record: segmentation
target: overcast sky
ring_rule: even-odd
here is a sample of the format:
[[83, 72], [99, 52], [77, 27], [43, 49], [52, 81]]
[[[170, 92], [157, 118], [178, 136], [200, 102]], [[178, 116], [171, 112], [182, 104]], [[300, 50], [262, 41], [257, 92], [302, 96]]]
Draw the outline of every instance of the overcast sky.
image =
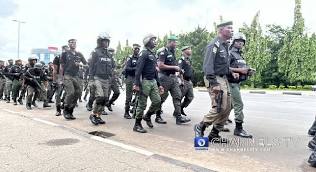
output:
[[[163, 35], [170, 32], [177, 33], [187, 32], [192, 30], [198, 26], [205, 27], [211, 31], [213, 28], [213, 22], [218, 22], [220, 14], [226, 20], [233, 20], [234, 24], [234, 29], [237, 30], [244, 23], [249, 24], [257, 11], [260, 10], [260, 22], [262, 26], [269, 24], [277, 24], [290, 27], [293, 22], [294, 0], [183, 0], [0, 0], [0, 59], [17, 58], [17, 23], [11, 20], [16, 19], [26, 21], [21, 27], [20, 57], [26, 59], [30, 54], [31, 48], [46, 48], [49, 46], [54, 46], [59, 47], [67, 43], [68, 38], [76, 38], [78, 48], [87, 58], [92, 50], [96, 45], [96, 38], [99, 32], [108, 32], [112, 38], [110, 47], [115, 48], [119, 40], [124, 44], [126, 39], [131, 43], [142, 43], [143, 36], [148, 33], [153, 33], [157, 35]], [[316, 4], [316, 0], [302, 0], [302, 12], [305, 19], [305, 25], [309, 33], [316, 32], [316, 20], [313, 14], [315, 10]]]

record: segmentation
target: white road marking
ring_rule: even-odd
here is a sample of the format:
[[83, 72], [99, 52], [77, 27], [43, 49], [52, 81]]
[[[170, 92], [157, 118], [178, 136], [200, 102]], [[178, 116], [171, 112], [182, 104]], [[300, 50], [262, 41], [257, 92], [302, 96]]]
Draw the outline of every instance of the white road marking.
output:
[[139, 148], [122, 143], [112, 140], [96, 136], [91, 136], [91, 140], [92, 139], [102, 142], [112, 145], [120, 147], [127, 150], [133, 151], [140, 154], [147, 156], [151, 156], [155, 154], [154, 153], [146, 150], [144, 149]]
[[57, 127], [58, 126], [59, 126], [61, 125], [48, 121], [37, 118], [31, 118], [35, 121], [36, 121], [46, 124]]

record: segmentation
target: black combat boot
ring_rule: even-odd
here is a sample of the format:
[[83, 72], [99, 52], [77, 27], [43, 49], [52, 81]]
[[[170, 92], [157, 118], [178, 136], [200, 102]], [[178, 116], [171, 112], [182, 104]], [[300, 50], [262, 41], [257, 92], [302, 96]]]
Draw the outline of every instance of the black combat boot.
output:
[[99, 122], [96, 115], [95, 114], [91, 114], [89, 118], [92, 123], [92, 124], [97, 125], [99, 124]]
[[125, 107], [125, 111], [124, 116], [125, 119], [132, 119], [132, 118], [129, 113], [129, 107]]
[[38, 108], [38, 106], [34, 100], [32, 103], [32, 105], [37, 108]]
[[108, 115], [108, 114], [104, 109], [101, 113], [101, 115]]
[[22, 105], [23, 105], [22, 97], [21, 96], [18, 100], [19, 104]]
[[228, 143], [228, 140], [225, 138], [221, 138], [223, 137], [219, 136], [219, 130], [217, 130], [217, 129], [213, 127], [213, 128], [210, 133], [208, 137], [209, 138], [209, 142], [214, 143], [226, 143], [224, 144]]
[[314, 136], [312, 140], [308, 143], [308, 147], [313, 150], [316, 149], [316, 136]]
[[141, 120], [143, 119], [139, 118], [141, 119], [136, 119], [135, 122], [135, 124], [133, 128], [133, 131], [141, 133], [147, 133], [147, 131], [142, 127]]
[[252, 135], [248, 134], [244, 129], [243, 131], [242, 123], [236, 122], [236, 127], [234, 131], [234, 135], [245, 138], [252, 138]]
[[159, 124], [167, 124], [167, 121], [163, 120], [161, 116], [161, 114], [164, 112], [162, 110], [158, 110], [156, 113], [156, 115], [155, 122]]
[[316, 119], [315, 119], [311, 127], [308, 131], [308, 134], [312, 136], [314, 136], [316, 133]]
[[61, 109], [60, 105], [57, 105], [56, 108], [56, 114], [54, 115], [58, 116], [63, 115], [61, 113]]
[[110, 102], [105, 106], [109, 109], [108, 110], [112, 112], [113, 110], [111, 105], [113, 104]]
[[146, 125], [147, 124], [149, 128], [153, 128], [153, 125], [151, 121], [151, 115], [154, 113], [148, 112], [143, 116], [143, 120], [146, 121]]
[[312, 167], [316, 167], [316, 149], [314, 149], [308, 160], [308, 162]]
[[43, 108], [50, 107], [51, 107], [46, 100], [45, 102], [44, 100], [43, 107]]
[[73, 115], [74, 108], [69, 108], [70, 118], [71, 120], [75, 120], [76, 119]]
[[71, 120], [70, 113], [70, 112], [69, 108], [65, 106], [63, 111], [63, 115], [65, 119], [70, 120]]
[[14, 101], [13, 105], [17, 105], [17, 101], [16, 98], [13, 98], [13, 103]]
[[106, 122], [99, 116], [95, 117], [97, 118], [98, 124], [105, 124]]
[[194, 127], [195, 137], [203, 137], [204, 136], [204, 132], [206, 128], [207, 127], [203, 121], [201, 122], [200, 123], [195, 125]]
[[176, 118], [176, 124], [179, 125], [187, 123], [191, 121], [189, 118], [181, 116], [181, 114], [178, 114]]
[[10, 103], [10, 97], [7, 97], [6, 99], [6, 103]]
[[26, 106], [27, 110], [32, 110], [31, 105], [31, 103], [27, 103]]

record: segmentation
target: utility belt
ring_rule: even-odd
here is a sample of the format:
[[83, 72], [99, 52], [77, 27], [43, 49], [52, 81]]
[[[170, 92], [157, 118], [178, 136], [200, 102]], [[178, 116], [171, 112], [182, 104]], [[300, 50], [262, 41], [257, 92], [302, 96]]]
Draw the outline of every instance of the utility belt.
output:
[[112, 77], [108, 75], [101, 75], [103, 76], [99, 75], [97, 76], [95, 76], [94, 79], [99, 79], [106, 80], [110, 80]]

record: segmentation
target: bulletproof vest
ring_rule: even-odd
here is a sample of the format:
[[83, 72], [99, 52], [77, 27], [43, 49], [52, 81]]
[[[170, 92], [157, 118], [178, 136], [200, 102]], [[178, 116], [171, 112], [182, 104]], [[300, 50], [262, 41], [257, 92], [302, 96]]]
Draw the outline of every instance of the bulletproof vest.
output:
[[76, 66], [76, 62], [79, 63], [81, 62], [81, 58], [77, 52], [74, 54], [69, 51], [67, 51], [66, 54], [66, 63], [64, 68], [64, 72], [65, 74], [69, 74], [73, 76], [77, 76], [78, 75], [79, 67], [80, 66]]
[[192, 80], [194, 71], [193, 70], [191, 63], [191, 60], [188, 58], [181, 58], [179, 61], [179, 66], [181, 63], [182, 70], [184, 70], [183, 78], [186, 80]]
[[[10, 69], [12, 70], [11, 73], [17, 73], [21, 74], [22, 72], [22, 66], [15, 65]], [[13, 79], [15, 79], [19, 80], [20, 78], [20, 74], [19, 76], [15, 76], [14, 74]]]
[[97, 59], [97, 61], [94, 65], [96, 71], [95, 75], [102, 78], [107, 79], [112, 76], [112, 73], [114, 66], [113, 67], [114, 61], [112, 55], [108, 50], [104, 49], [96, 49], [95, 51]]
[[[177, 61], [174, 53], [169, 50], [166, 48], [165, 47], [164, 51], [160, 52], [159, 56], [164, 56], [165, 58], [164, 64], [172, 66], [177, 66]], [[175, 74], [176, 71], [174, 70], [161, 70], [161, 72], [167, 75], [174, 74]]]
[[[230, 52], [231, 64], [230, 66], [234, 68], [246, 68], [248, 67], [245, 60], [244, 59], [241, 55], [236, 49], [232, 49]], [[244, 81], [248, 79], [248, 75], [243, 74], [239, 74], [239, 79], [236, 79], [234, 78], [230, 75], [228, 78], [229, 82], [238, 83]]]

